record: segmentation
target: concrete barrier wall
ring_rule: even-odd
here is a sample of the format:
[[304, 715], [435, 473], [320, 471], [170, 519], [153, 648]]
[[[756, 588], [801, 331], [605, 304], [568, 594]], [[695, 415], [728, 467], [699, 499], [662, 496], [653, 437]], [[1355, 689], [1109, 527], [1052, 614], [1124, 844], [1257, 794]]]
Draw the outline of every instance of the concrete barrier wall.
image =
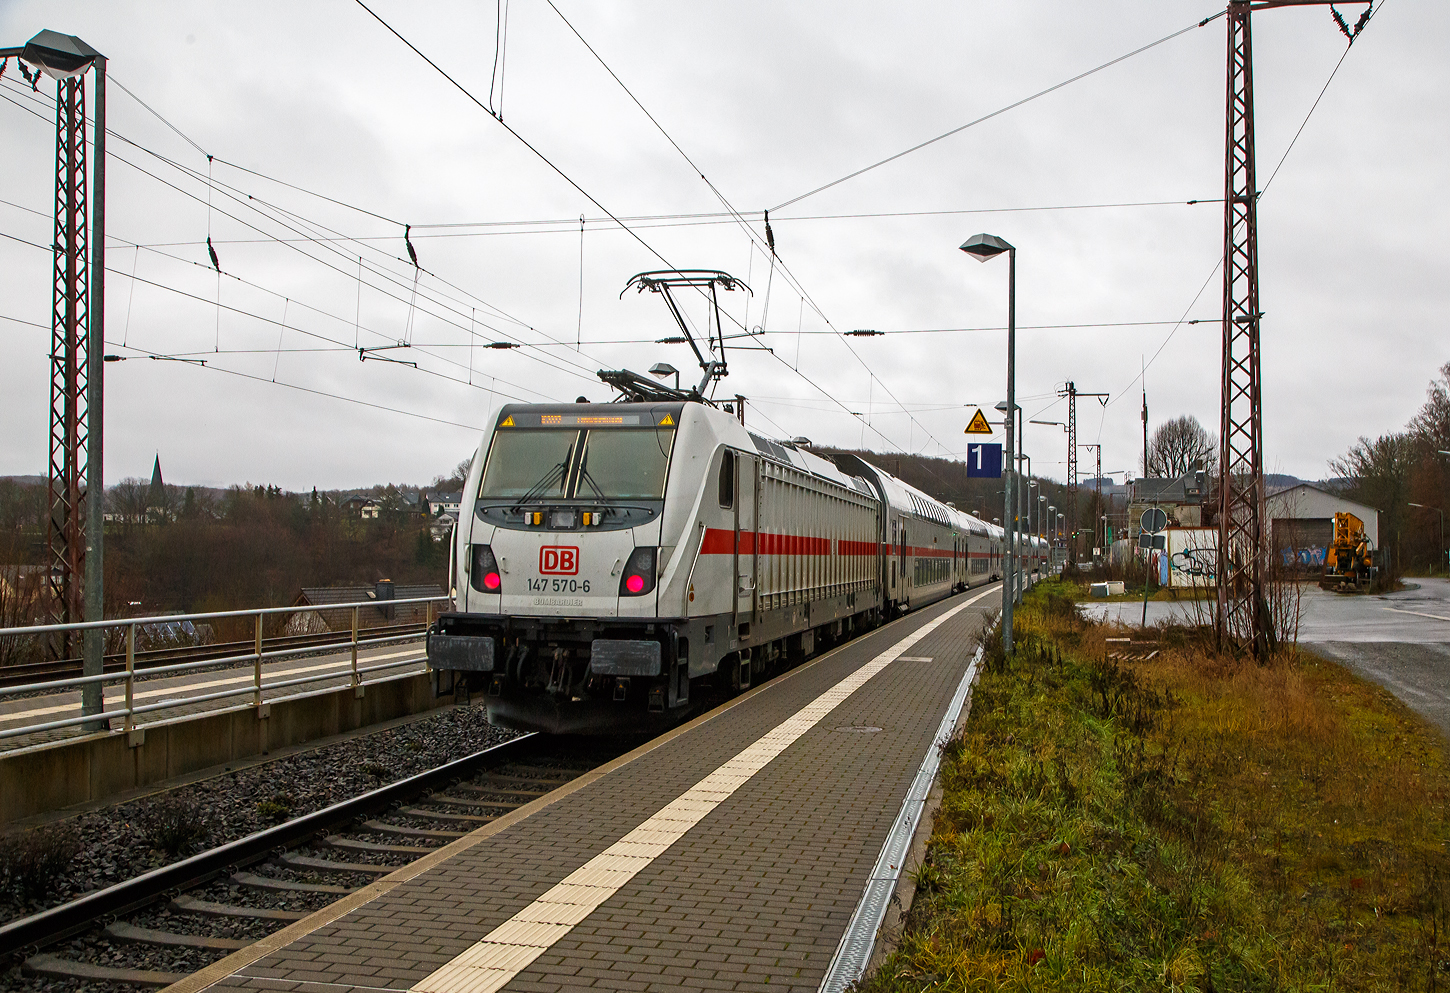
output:
[[453, 703], [453, 695], [437, 698], [431, 674], [421, 673], [365, 685], [362, 698], [352, 686], [268, 705], [270, 715], [261, 719], [250, 705], [146, 726], [142, 742], [133, 746], [121, 730], [35, 746], [0, 756], [0, 828], [31, 816], [105, 798], [179, 776]]

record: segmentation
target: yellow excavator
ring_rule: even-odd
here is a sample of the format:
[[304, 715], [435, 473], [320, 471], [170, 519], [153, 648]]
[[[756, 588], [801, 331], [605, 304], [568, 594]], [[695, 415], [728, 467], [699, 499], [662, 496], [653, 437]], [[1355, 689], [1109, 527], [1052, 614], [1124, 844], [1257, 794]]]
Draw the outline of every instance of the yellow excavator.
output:
[[1326, 550], [1324, 570], [1319, 584], [1322, 589], [1345, 592], [1367, 592], [1379, 571], [1373, 561], [1373, 550], [1362, 521], [1351, 513], [1339, 512], [1334, 515], [1334, 541]]

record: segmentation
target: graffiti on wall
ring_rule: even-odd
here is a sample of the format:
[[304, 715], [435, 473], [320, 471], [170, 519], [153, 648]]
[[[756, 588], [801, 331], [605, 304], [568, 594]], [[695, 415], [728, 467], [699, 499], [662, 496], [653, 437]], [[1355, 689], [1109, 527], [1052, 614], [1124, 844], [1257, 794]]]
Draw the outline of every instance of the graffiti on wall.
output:
[[1283, 564], [1287, 567], [1320, 568], [1324, 567], [1326, 556], [1326, 547], [1307, 547], [1305, 548], [1286, 548], [1281, 550]]
[[1168, 549], [1168, 585], [1173, 587], [1188, 588], [1216, 585], [1218, 530], [1214, 528], [1171, 528], [1166, 531]]

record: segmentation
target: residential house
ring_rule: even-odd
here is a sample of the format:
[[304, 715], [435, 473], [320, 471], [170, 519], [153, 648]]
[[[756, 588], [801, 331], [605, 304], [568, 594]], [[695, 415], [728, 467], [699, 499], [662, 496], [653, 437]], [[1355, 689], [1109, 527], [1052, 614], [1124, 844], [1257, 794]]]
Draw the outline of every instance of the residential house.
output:
[[443, 598], [444, 592], [438, 584], [396, 585], [390, 580], [383, 580], [370, 585], [302, 588], [292, 603], [293, 607], [315, 607], [319, 609], [298, 612], [290, 616], [285, 634], [304, 634], [352, 630], [353, 607], [328, 608], [333, 605], [363, 603], [367, 605], [357, 609], [359, 627], [372, 627], [395, 624], [422, 624], [446, 606], [442, 601], [393, 605], [392, 601], [428, 597]]

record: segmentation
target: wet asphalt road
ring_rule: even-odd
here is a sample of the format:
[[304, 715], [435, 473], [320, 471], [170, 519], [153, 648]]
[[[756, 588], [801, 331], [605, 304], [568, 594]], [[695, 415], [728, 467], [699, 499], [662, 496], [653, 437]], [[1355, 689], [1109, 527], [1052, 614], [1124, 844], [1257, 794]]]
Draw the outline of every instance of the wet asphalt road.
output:
[[[1305, 588], [1299, 634], [1299, 643], [1385, 687], [1450, 738], [1450, 580], [1438, 578], [1410, 580], [1417, 588], [1389, 594], [1369, 596], [1330, 593], [1316, 588]], [[1128, 627], [1137, 627], [1142, 615], [1142, 603], [1110, 603], [1084, 606], [1089, 616], [1121, 620]], [[1184, 603], [1151, 602], [1148, 606], [1149, 624], [1175, 616], [1191, 621], [1194, 606]]]

